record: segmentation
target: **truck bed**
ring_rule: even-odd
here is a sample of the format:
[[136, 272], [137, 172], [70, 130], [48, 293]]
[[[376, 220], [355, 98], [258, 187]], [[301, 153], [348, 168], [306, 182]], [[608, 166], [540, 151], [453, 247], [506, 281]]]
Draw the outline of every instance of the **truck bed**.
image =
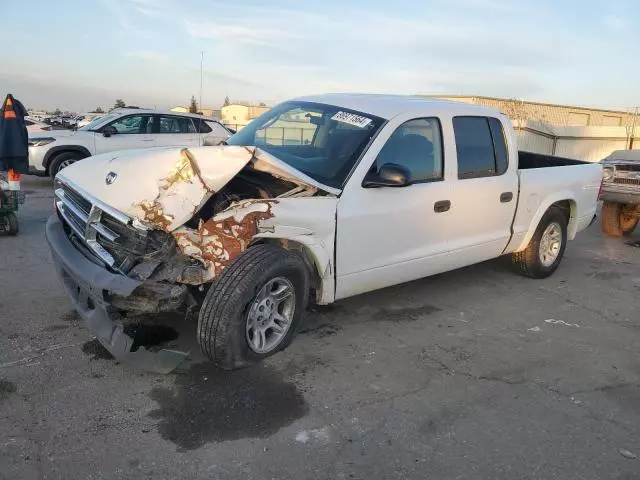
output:
[[519, 152], [518, 176], [519, 180], [519, 193], [518, 204], [512, 228], [512, 239], [504, 253], [508, 253], [526, 248], [531, 234], [550, 204], [558, 201], [569, 200], [571, 208], [571, 220], [568, 233], [569, 239], [573, 238], [577, 232], [589, 225], [596, 211], [597, 196], [602, 177], [602, 166], [599, 164], [528, 152]]
[[556, 167], [587, 164], [588, 162], [560, 157], [523, 151], [518, 151], [518, 169], [522, 170], [529, 169], [533, 169], [551, 167]]

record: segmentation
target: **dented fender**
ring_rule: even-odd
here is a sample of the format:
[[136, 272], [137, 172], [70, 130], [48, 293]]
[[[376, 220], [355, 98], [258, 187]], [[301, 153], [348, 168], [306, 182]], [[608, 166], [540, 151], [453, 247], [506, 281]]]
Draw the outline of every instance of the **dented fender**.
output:
[[334, 278], [333, 249], [335, 234], [335, 215], [337, 204], [337, 197], [303, 197], [266, 200], [247, 200], [233, 204], [227, 209], [205, 222], [201, 222], [197, 229], [182, 227], [172, 232], [178, 246], [182, 253], [198, 260], [207, 268], [201, 278], [178, 279], [186, 283], [205, 283], [211, 281], [239, 255], [250, 246], [262, 240], [292, 241], [304, 246], [318, 273], [322, 283], [320, 287], [319, 303], [329, 303], [334, 297]]

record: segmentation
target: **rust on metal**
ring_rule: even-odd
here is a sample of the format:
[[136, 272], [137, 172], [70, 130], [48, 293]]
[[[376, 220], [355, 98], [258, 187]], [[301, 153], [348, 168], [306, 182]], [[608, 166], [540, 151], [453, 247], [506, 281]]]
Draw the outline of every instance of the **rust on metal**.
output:
[[190, 182], [194, 175], [197, 167], [193, 158], [186, 148], [180, 151], [180, 156], [174, 167], [165, 178], [161, 179], [159, 186], [161, 190], [167, 191], [178, 182]]
[[[166, 177], [159, 179], [158, 184], [158, 193], [153, 200], [145, 200], [135, 205], [134, 208], [141, 210], [142, 214], [140, 220], [154, 228], [159, 228], [169, 233], [174, 216], [164, 213], [165, 207], [172, 211], [170, 206], [184, 198], [183, 187], [187, 184], [195, 185], [203, 195], [216, 193], [205, 183], [196, 160], [188, 149], [184, 148], [180, 152], [179, 159]], [[192, 206], [191, 215], [196, 213], [198, 204]], [[193, 182], [196, 178], [200, 185]]]
[[[209, 281], [216, 277], [226, 266], [248, 247], [253, 237], [257, 234], [259, 222], [273, 217], [272, 206], [277, 201], [273, 200], [249, 200], [235, 204], [207, 221], [201, 222], [197, 230], [182, 227], [172, 233], [180, 250], [186, 255], [199, 260], [204, 264], [207, 270], [202, 279], [197, 279], [201, 283]], [[197, 278], [192, 277], [180, 279], [189, 283]]]
[[136, 205], [143, 211], [143, 216], [142, 220], [152, 225], [165, 231], [168, 229], [173, 217], [169, 215], [164, 215], [162, 207], [157, 198], [153, 202], [143, 201]]

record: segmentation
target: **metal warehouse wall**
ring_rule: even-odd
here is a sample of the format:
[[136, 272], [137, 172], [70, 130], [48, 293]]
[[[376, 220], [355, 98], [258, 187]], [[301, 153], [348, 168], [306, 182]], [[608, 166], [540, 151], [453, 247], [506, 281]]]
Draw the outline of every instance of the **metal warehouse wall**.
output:
[[506, 99], [478, 96], [434, 96], [438, 98], [474, 104], [494, 108], [506, 114], [513, 120], [532, 120], [546, 123], [556, 126], [629, 126], [634, 123], [634, 114], [629, 112], [563, 105], [524, 101], [515, 99]]
[[[592, 162], [598, 162], [614, 151], [626, 149], [629, 143], [627, 135], [631, 131], [624, 127], [553, 127], [536, 122], [515, 121], [514, 125], [519, 143], [518, 148], [522, 150], [571, 158]], [[635, 128], [635, 139], [633, 148], [640, 150], [640, 127]]]

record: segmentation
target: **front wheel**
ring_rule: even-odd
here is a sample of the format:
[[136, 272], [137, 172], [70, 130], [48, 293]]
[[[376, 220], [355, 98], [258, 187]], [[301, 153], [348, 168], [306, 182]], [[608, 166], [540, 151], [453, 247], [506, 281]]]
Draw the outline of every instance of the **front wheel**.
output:
[[567, 240], [567, 219], [563, 211], [555, 207], [551, 207], [543, 216], [534, 234], [525, 250], [512, 254], [512, 261], [520, 273], [528, 277], [540, 279], [549, 277], [557, 268], [562, 260]]
[[72, 164], [83, 158], [83, 156], [76, 152], [64, 152], [57, 155], [51, 162], [49, 169], [50, 174], [51, 178], [55, 178], [56, 174], [63, 169]]
[[240, 368], [261, 360], [285, 348], [291, 341], [304, 315], [307, 305], [309, 286], [309, 272], [306, 264], [300, 255], [273, 245], [258, 245], [248, 249], [223, 271], [211, 286], [203, 303], [198, 322], [198, 340], [203, 353], [218, 366], [227, 370]]

